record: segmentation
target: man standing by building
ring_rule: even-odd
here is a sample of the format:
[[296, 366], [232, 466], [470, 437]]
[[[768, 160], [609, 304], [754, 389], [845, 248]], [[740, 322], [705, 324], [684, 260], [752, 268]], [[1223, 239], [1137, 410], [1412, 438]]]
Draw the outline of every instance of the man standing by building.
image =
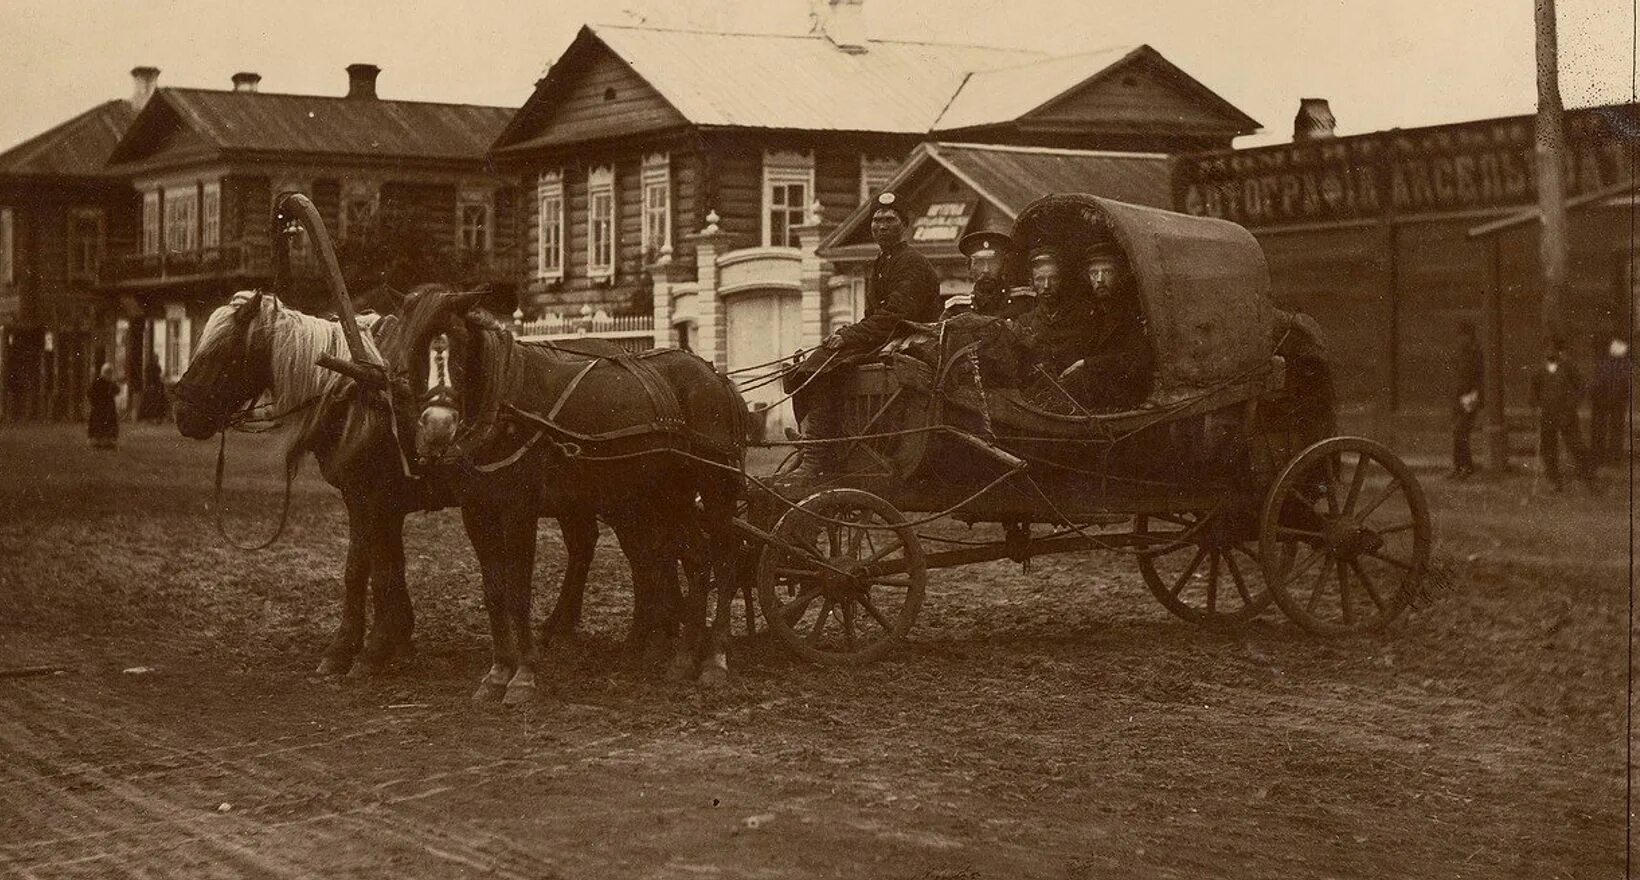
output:
[[[793, 408], [805, 440], [822, 441], [838, 438], [842, 430], [842, 403], [839, 382], [847, 368], [867, 359], [892, 337], [901, 321], [931, 322], [938, 319], [941, 309], [939, 276], [928, 260], [906, 241], [907, 218], [894, 193], [887, 191], [876, 196], [870, 226], [871, 234], [880, 251], [867, 278], [864, 319], [837, 329], [807, 358], [783, 378], [787, 392], [793, 394]], [[805, 445], [799, 466], [788, 479], [804, 482], [815, 481], [832, 465], [830, 444]]]
[[1614, 334], [1594, 369], [1590, 392], [1591, 404], [1591, 435], [1590, 452], [1595, 466], [1618, 465], [1622, 460], [1625, 451], [1630, 388], [1633, 372], [1633, 364], [1626, 341]]
[[1463, 321], [1458, 327], [1458, 342], [1452, 363], [1453, 382], [1451, 396], [1453, 419], [1453, 465], [1448, 479], [1465, 480], [1474, 473], [1471, 437], [1482, 404], [1483, 371], [1480, 351], [1476, 341], [1476, 329], [1473, 323]]
[[1578, 408], [1583, 390], [1582, 378], [1575, 365], [1566, 357], [1564, 341], [1556, 337], [1551, 343], [1547, 354], [1532, 379], [1532, 401], [1539, 410], [1539, 452], [1547, 476], [1556, 492], [1564, 488], [1559, 466], [1559, 444], [1563, 441], [1578, 473], [1593, 492], [1595, 488], [1592, 464], [1582, 443], [1578, 423]]

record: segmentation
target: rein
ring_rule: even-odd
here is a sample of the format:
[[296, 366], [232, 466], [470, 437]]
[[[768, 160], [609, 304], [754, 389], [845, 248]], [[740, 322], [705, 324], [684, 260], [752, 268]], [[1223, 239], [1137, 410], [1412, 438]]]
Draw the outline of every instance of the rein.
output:
[[[296, 470], [293, 462], [286, 460], [286, 479], [281, 511], [277, 526], [272, 535], [265, 541], [259, 544], [246, 545], [240, 544], [231, 536], [224, 525], [222, 495], [225, 471], [225, 451], [227, 431], [223, 430], [220, 434], [219, 452], [215, 470], [215, 480], [213, 500], [216, 528], [225, 542], [236, 549], [249, 552], [260, 551], [274, 544], [281, 536], [287, 524], [292, 494], [292, 486]], [[310, 401], [303, 406], [309, 406], [314, 401]]]

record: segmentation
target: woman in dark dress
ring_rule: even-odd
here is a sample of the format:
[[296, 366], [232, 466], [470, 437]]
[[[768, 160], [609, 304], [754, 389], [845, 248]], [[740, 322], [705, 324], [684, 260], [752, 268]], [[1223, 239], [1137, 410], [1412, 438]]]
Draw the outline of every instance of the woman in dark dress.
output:
[[119, 388], [113, 377], [112, 365], [104, 364], [88, 389], [89, 408], [88, 435], [93, 446], [102, 449], [114, 449], [118, 434], [118, 418], [115, 401]]

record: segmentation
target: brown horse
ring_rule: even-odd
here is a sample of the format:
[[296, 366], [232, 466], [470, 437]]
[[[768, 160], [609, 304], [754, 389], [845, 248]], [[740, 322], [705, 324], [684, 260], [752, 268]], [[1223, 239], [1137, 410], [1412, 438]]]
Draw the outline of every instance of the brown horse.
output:
[[[349, 546], [344, 575], [344, 598], [340, 626], [319, 665], [319, 673], [378, 672], [410, 653], [414, 620], [405, 580], [403, 521], [409, 513], [453, 506], [453, 497], [440, 483], [411, 474], [397, 444], [385, 398], [361, 396], [354, 383], [314, 363], [321, 355], [342, 356], [349, 352], [339, 324], [283, 307], [272, 294], [245, 291], [214, 312], [204, 328], [197, 351], [176, 389], [176, 423], [183, 436], [205, 440], [233, 425], [254, 401], [268, 399], [267, 410], [285, 424], [287, 466], [293, 468], [310, 452], [317, 460], [324, 478], [341, 492], [349, 519]], [[560, 598], [544, 632], [563, 633], [574, 627], [597, 536], [597, 521], [589, 511], [545, 511], [560, 518], [567, 558]], [[367, 316], [359, 321], [369, 332], [363, 339], [373, 355], [393, 338], [396, 319]], [[373, 603], [368, 642], [365, 637], [367, 584]]]
[[[593, 508], [614, 529], [631, 566], [636, 602], [663, 602], [680, 558], [692, 581], [673, 673], [687, 676], [704, 657], [700, 680], [709, 685], [724, 680], [734, 541], [731, 523], [739, 495], [747, 412], [740, 394], [707, 363], [684, 351], [664, 350], [625, 357], [591, 357], [555, 346], [519, 343], [498, 323], [473, 310], [478, 294], [427, 291], [412, 296], [404, 307], [404, 325], [387, 358], [395, 392], [407, 395], [402, 407], [419, 412], [414, 444], [418, 455], [443, 473], [456, 494], [481, 568], [493, 635], [493, 662], [474, 698], [518, 703], [533, 698], [538, 654], [529, 629], [531, 555], [534, 549], [534, 520], [518, 513], [541, 499]], [[719, 585], [717, 616], [710, 630], [705, 626], [708, 584]]]

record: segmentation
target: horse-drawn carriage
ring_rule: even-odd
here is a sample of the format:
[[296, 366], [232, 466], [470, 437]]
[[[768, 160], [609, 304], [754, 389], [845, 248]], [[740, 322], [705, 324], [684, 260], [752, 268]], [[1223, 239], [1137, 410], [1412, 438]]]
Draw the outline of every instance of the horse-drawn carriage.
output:
[[[400, 533], [405, 514], [458, 503], [480, 562], [496, 657], [476, 696], [515, 702], [532, 698], [538, 650], [529, 617], [536, 518], [558, 517], [573, 548], [561, 597], [541, 639], [572, 620], [596, 535], [595, 517], [613, 526], [632, 568], [638, 633], [685, 625], [673, 664], [683, 672], [702, 662], [701, 681], [722, 680], [732, 595], [752, 583], [770, 629], [800, 655], [828, 664], [878, 659], [906, 636], [923, 601], [928, 569], [1095, 549], [1129, 553], [1150, 590], [1175, 615], [1210, 626], [1245, 624], [1274, 602], [1307, 630], [1338, 634], [1385, 626], [1418, 598], [1429, 562], [1430, 522], [1422, 491], [1408, 469], [1386, 448], [1362, 438], [1335, 437], [1331, 377], [1313, 322], [1274, 309], [1261, 250], [1237, 225], [1082, 196], [1047, 196], [1020, 214], [1014, 241], [1075, 251], [1097, 235], [1115, 238], [1132, 268], [1154, 366], [1146, 399], [1129, 412], [1090, 411], [1073, 400], [1051, 407], [987, 372], [998, 319], [973, 316], [922, 327], [849, 375], [841, 467], [826, 485], [770, 484], [744, 473], [744, 398], [709, 363], [677, 349], [633, 354], [521, 342], [477, 309], [477, 292], [425, 291], [363, 335], [315, 206], [299, 194], [284, 194], [279, 210], [308, 229], [326, 268], [341, 321], [299, 316], [262, 292], [244, 292], [215, 312], [179, 392], [179, 429], [205, 438], [256, 413], [259, 398], [281, 417], [301, 415], [290, 456], [312, 452], [348, 502], [352, 535], [343, 621], [322, 670], [345, 671], [361, 647], [366, 580], [377, 594], [366, 666], [407, 650], [411, 629]], [[991, 541], [951, 537], [951, 520], [1002, 529]], [[679, 562], [692, 581], [683, 607], [672, 604]], [[706, 590], [717, 590], [717, 613], [708, 632]]]
[[[1044, 197], [1021, 213], [1012, 234], [1022, 252], [1046, 245], [1073, 253], [1097, 236], [1114, 237], [1131, 267], [1155, 364], [1150, 394], [1132, 411], [1090, 412], [1074, 403], [1047, 408], [1018, 390], [986, 382], [984, 319], [920, 327], [920, 341], [853, 370], [848, 380], [840, 468], [827, 484], [796, 489], [758, 481], [740, 529], [752, 538], [748, 562], [769, 627], [793, 651], [818, 662], [848, 664], [876, 660], [905, 635], [918, 615], [929, 570], [992, 560], [1099, 549], [1130, 553], [1146, 584], [1166, 608], [1188, 621], [1210, 625], [1244, 625], [1274, 601], [1296, 622], [1313, 633], [1334, 634], [1382, 627], [1400, 615], [1419, 594], [1429, 558], [1431, 524], [1422, 491], [1408, 468], [1386, 448], [1367, 439], [1335, 436], [1331, 376], [1312, 321], [1274, 308], [1264, 256], [1254, 237], [1235, 224], [1078, 195]], [[953, 539], [938, 524], [946, 518], [1002, 528], [994, 540]]]

